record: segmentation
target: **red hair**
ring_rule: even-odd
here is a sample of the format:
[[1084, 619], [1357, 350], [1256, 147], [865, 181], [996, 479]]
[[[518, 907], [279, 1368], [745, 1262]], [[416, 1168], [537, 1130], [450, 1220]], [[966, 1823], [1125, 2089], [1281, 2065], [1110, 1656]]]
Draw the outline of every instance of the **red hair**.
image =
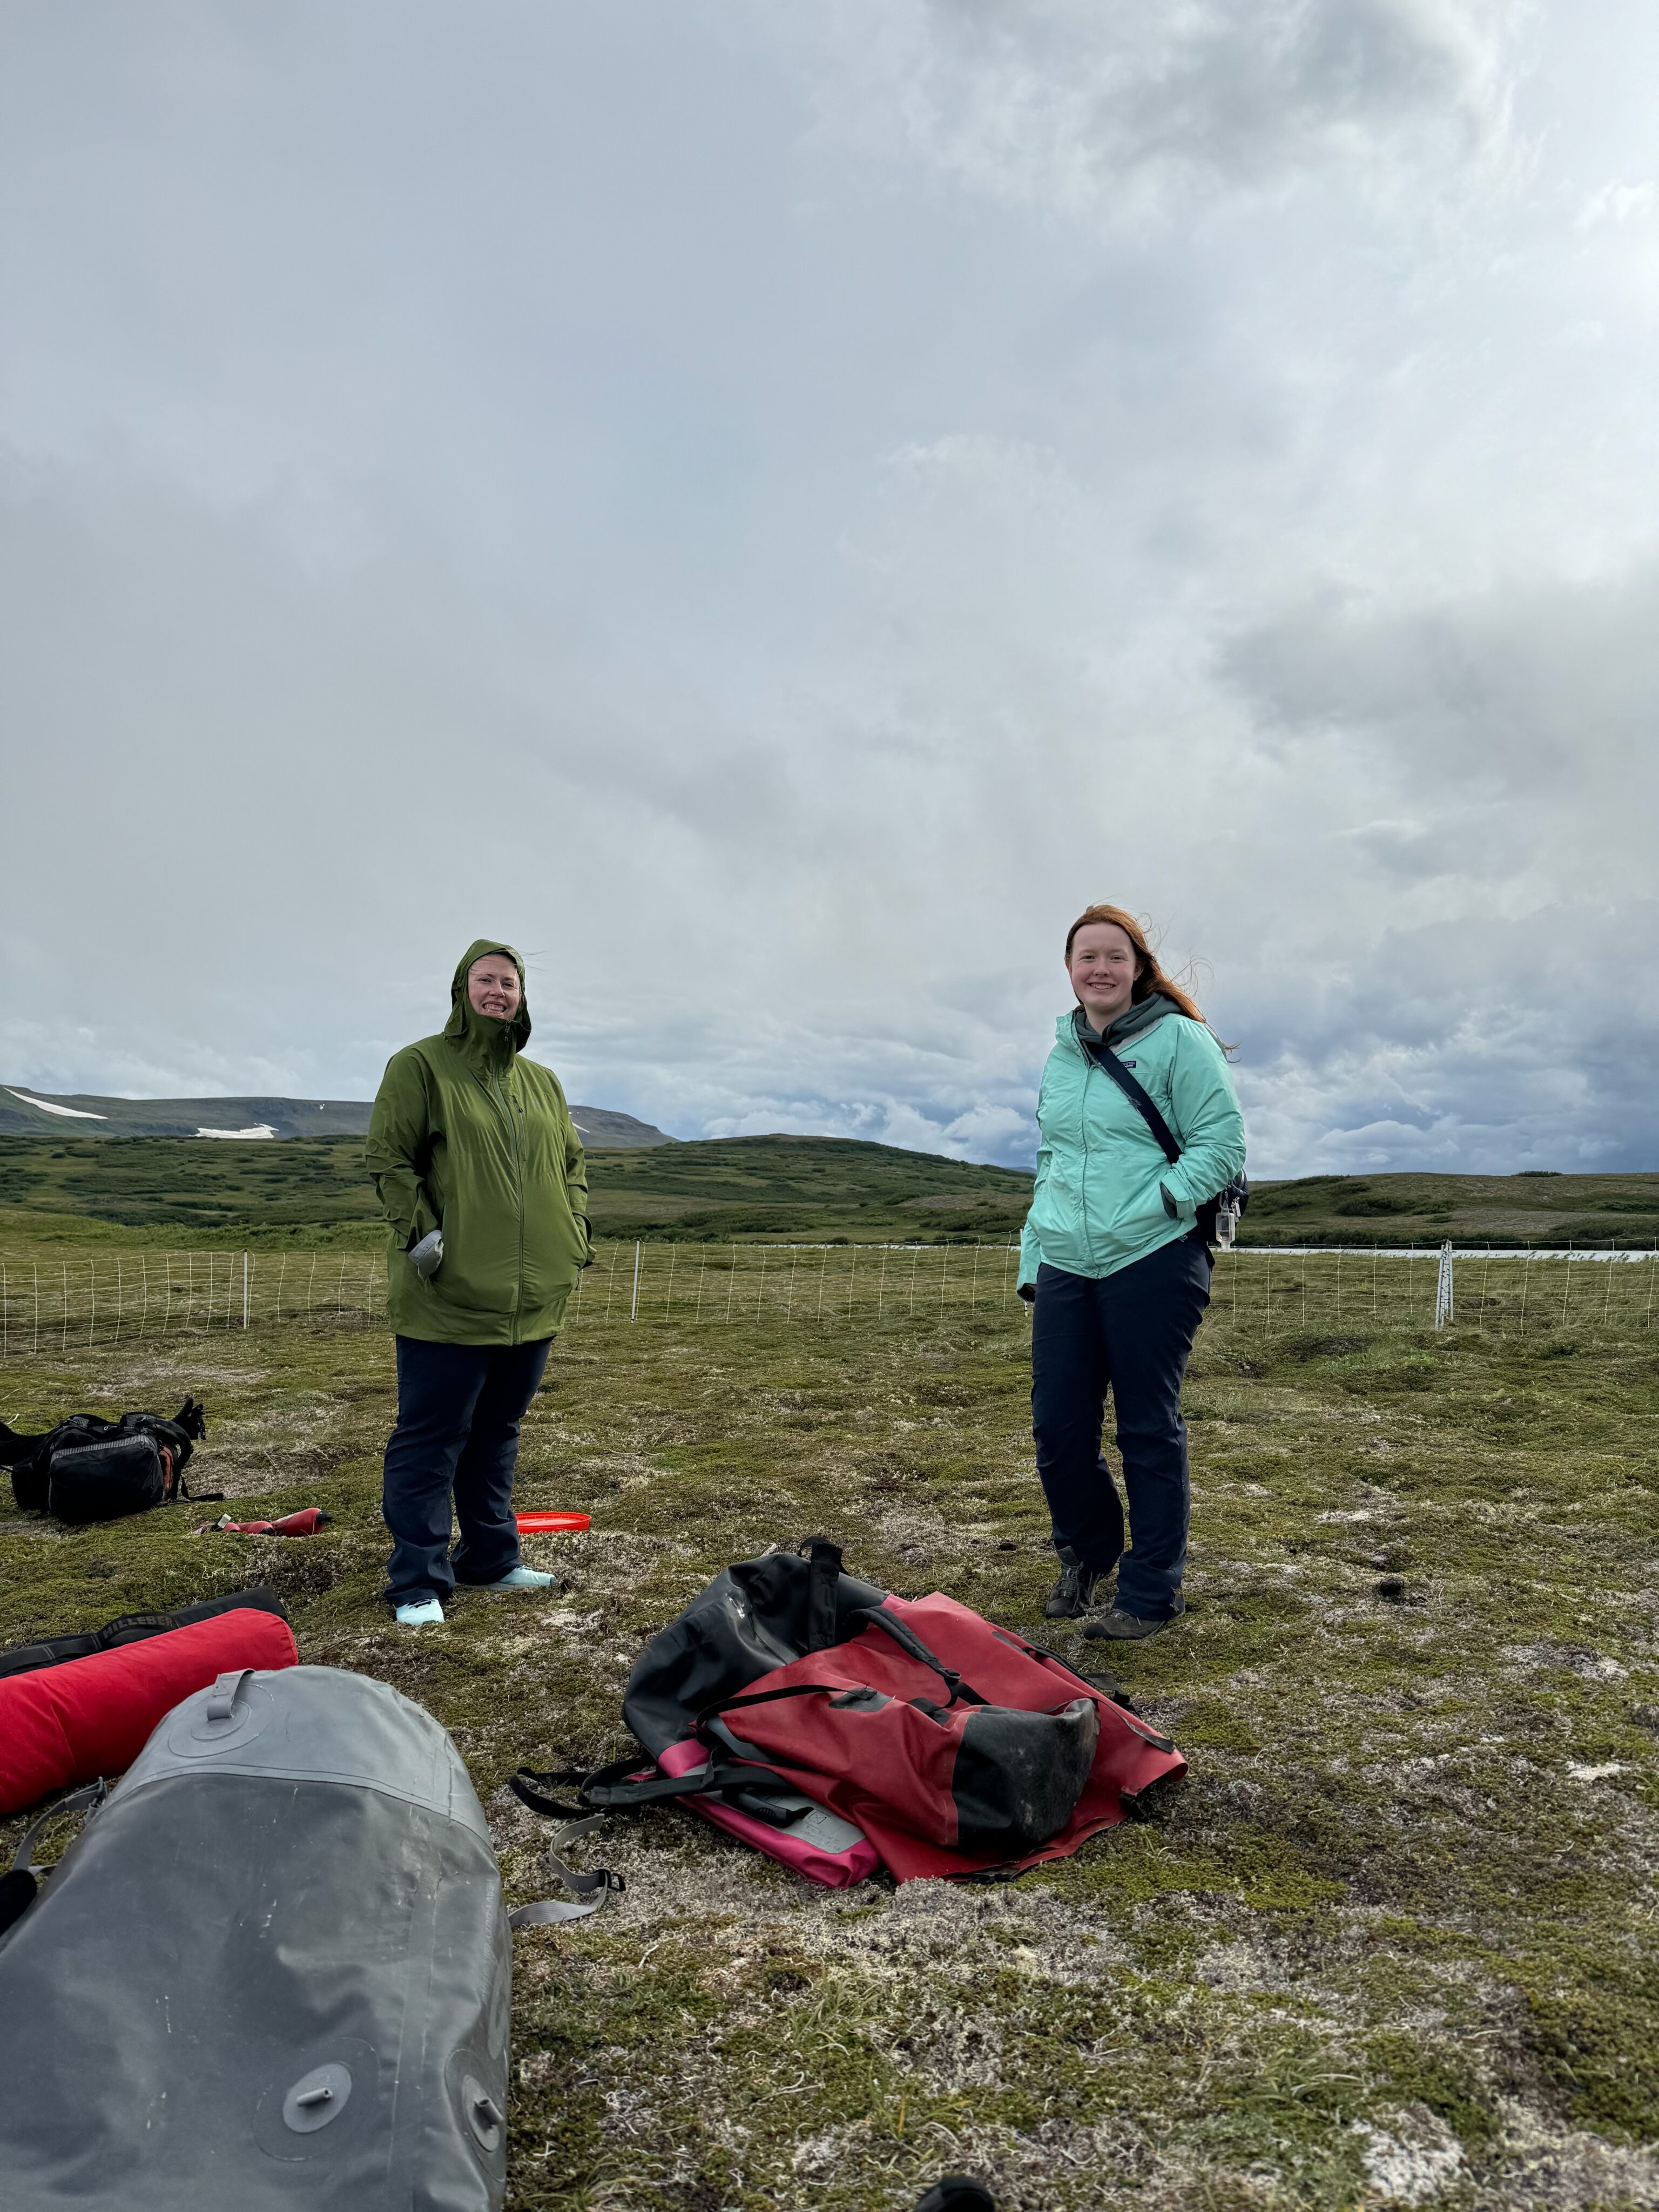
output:
[[[1206, 1019], [1194, 998], [1164, 971], [1141, 922], [1127, 910], [1106, 902], [1088, 906], [1070, 927], [1065, 945], [1067, 967], [1077, 932], [1087, 925], [1100, 923], [1114, 925], [1127, 935], [1136, 954], [1136, 975], [1132, 989], [1132, 1003], [1139, 1004], [1156, 993], [1164, 994], [1188, 1018], [1202, 1024]], [[1224, 1052], [1234, 1048], [1223, 1046]]]

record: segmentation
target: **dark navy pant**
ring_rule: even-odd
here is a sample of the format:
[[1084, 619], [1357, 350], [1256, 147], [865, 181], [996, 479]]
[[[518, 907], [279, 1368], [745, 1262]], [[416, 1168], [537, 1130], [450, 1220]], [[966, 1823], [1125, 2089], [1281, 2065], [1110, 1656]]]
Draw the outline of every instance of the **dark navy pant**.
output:
[[[1210, 1261], [1202, 1243], [1182, 1237], [1101, 1280], [1077, 1276], [1043, 1264], [1036, 1277], [1032, 1340], [1032, 1406], [1037, 1467], [1049, 1506], [1055, 1548], [1069, 1547], [1085, 1566], [1105, 1572], [1120, 1561], [1115, 1603], [1139, 1618], [1166, 1620], [1176, 1610], [1186, 1554], [1189, 1502], [1187, 1436], [1179, 1409], [1184, 1366], [1209, 1296]], [[1101, 1443], [1108, 1389], [1112, 1395], [1132, 1548], [1124, 1554], [1125, 1515]]]
[[[386, 1595], [393, 1605], [449, 1595], [457, 1582], [477, 1584], [495, 1583], [520, 1562], [511, 1495], [520, 1421], [540, 1383], [551, 1339], [514, 1346], [448, 1345], [399, 1337], [396, 1337], [398, 1418], [385, 1455], [383, 1516], [394, 1540]], [[450, 1553], [452, 1492], [460, 1539]]]

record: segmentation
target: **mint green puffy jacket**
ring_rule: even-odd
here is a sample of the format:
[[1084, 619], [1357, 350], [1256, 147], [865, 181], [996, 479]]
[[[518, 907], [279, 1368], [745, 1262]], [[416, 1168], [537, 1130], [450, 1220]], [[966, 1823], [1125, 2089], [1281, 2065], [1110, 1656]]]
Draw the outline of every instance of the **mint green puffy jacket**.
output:
[[1042, 1079], [1037, 1111], [1040, 1140], [1033, 1199], [1022, 1236], [1018, 1284], [1030, 1285], [1042, 1262], [1078, 1276], [1103, 1279], [1190, 1232], [1199, 1206], [1217, 1194], [1245, 1164], [1243, 1122], [1225, 1059], [1210, 1030], [1171, 1008], [1170, 1012], [1114, 1049], [1156, 1103], [1183, 1151], [1172, 1167], [1137, 1108], [1083, 1048], [1070, 1015], [1061, 1016]]

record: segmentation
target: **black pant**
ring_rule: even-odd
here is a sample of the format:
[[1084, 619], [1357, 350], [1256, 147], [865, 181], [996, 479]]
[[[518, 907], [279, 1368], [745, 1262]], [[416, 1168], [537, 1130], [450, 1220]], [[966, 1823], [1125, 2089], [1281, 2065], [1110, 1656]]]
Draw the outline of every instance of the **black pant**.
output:
[[1173, 1242], [1103, 1279], [1079, 1277], [1043, 1264], [1037, 1275], [1033, 1322], [1033, 1424], [1038, 1469], [1049, 1506], [1055, 1547], [1070, 1549], [1087, 1568], [1108, 1571], [1123, 1555], [1125, 1515], [1101, 1445], [1106, 1394], [1111, 1389], [1133, 1548], [1121, 1559], [1115, 1602], [1141, 1619], [1167, 1619], [1176, 1610], [1186, 1553], [1189, 1501], [1186, 1430], [1180, 1416], [1180, 1390], [1186, 1362], [1209, 1296], [1210, 1261], [1202, 1243], [1189, 1237]]
[[[386, 1595], [393, 1605], [449, 1595], [457, 1582], [477, 1584], [495, 1583], [520, 1562], [511, 1495], [520, 1421], [539, 1385], [551, 1338], [515, 1346], [448, 1345], [398, 1337], [395, 1338], [399, 1414], [385, 1455], [383, 1517], [394, 1539]], [[460, 1540], [450, 1555], [452, 1492]]]

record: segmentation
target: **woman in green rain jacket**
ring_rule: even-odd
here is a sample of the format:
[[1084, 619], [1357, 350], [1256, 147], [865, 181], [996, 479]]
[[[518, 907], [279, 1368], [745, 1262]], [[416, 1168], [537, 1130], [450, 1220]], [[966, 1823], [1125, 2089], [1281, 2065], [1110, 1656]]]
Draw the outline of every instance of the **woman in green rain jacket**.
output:
[[[405, 1626], [437, 1623], [456, 1582], [497, 1589], [545, 1587], [551, 1579], [521, 1565], [511, 1493], [520, 1423], [536, 1390], [578, 1273], [590, 1256], [585, 1157], [561, 1085], [550, 1069], [521, 1057], [531, 1032], [520, 957], [498, 940], [476, 939], [454, 971], [450, 1017], [441, 1033], [404, 1048], [389, 1062], [373, 1109], [367, 1160], [389, 1224], [388, 1310], [396, 1337], [399, 1419], [386, 1453], [383, 1513], [394, 1540], [387, 1595]], [[450, 1552], [452, 1495], [460, 1539]]]

